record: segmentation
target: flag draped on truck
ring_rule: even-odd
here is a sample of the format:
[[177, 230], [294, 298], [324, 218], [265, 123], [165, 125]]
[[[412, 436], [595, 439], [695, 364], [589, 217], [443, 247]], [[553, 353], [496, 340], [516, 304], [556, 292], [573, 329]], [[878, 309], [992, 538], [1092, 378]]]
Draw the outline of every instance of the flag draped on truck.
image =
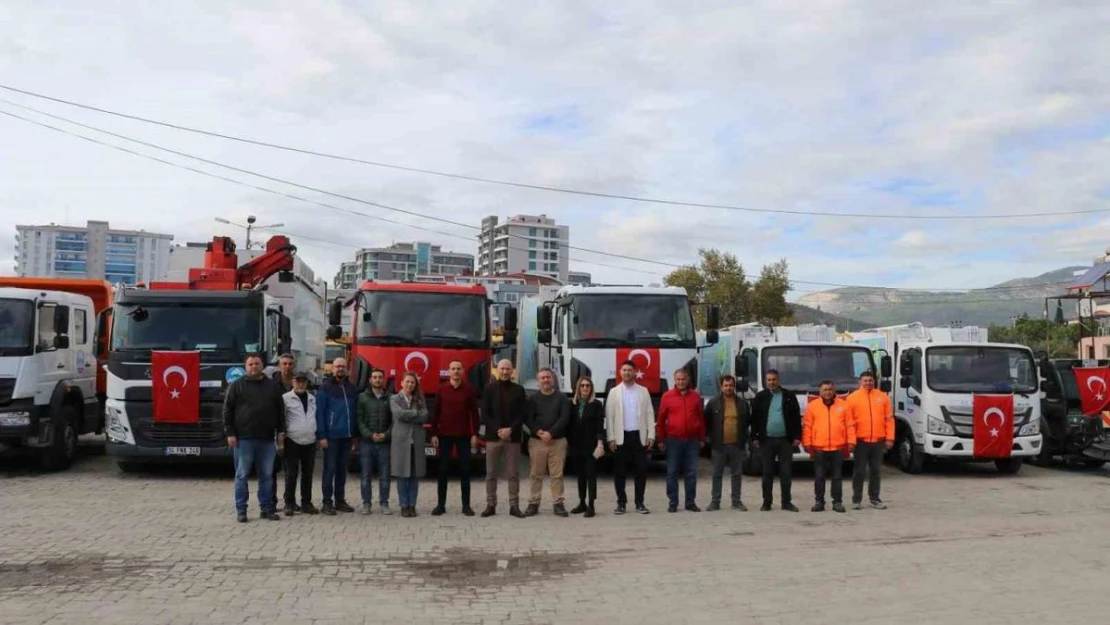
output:
[[1072, 369], [1075, 376], [1082, 415], [1090, 417], [1100, 414], [1110, 403], [1110, 367], [1090, 367], [1084, 368], [1076, 367]]
[[189, 424], [200, 423], [200, 351], [154, 351], [151, 356], [152, 364], [151, 368], [153, 409], [153, 422], [158, 423]]
[[973, 456], [981, 458], [1009, 458], [1012, 454], [1014, 435], [1014, 395], [995, 395], [975, 394], [973, 398]]

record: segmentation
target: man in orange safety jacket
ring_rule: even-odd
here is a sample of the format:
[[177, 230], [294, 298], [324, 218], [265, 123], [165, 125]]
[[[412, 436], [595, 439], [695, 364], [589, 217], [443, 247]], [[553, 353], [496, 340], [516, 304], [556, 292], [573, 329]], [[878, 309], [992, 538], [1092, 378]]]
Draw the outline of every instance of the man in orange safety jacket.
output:
[[850, 422], [848, 403], [837, 397], [834, 382], [827, 380], [820, 383], [820, 399], [808, 402], [803, 418], [803, 445], [815, 462], [815, 505], [810, 509], [814, 512], [825, 511], [826, 476], [831, 473], [833, 510], [839, 513], [847, 512], [842, 503], [842, 469], [845, 453], [853, 450], [856, 443], [856, 433]]
[[871, 507], [878, 509], [887, 508], [880, 498], [881, 478], [881, 464], [884, 453], [892, 448], [895, 440], [895, 425], [891, 403], [887, 394], [875, 388], [875, 374], [869, 370], [860, 375], [860, 388], [848, 396], [849, 417], [854, 427], [857, 442], [854, 456], [852, 509], [862, 510], [863, 489], [864, 481], [868, 480], [868, 493]]

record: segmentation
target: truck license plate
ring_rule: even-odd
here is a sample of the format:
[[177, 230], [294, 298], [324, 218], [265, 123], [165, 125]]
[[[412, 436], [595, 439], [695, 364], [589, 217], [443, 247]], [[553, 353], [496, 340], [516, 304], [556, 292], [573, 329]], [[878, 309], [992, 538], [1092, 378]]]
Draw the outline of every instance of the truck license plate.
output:
[[428, 456], [433, 456], [431, 457], [437, 456], [438, 452], [436, 448], [432, 447], [426, 447], [425, 450], [425, 455]]
[[167, 447], [165, 450], [165, 455], [170, 456], [200, 456], [200, 447]]

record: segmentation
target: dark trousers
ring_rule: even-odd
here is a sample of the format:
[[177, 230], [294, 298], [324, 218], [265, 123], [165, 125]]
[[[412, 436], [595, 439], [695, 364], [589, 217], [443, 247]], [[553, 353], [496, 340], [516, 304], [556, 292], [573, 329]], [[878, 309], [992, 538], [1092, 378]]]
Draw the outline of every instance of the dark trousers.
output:
[[684, 505], [688, 508], [696, 505], [697, 472], [700, 446], [699, 441], [673, 438], [668, 438], [665, 443], [666, 469], [666, 489], [669, 505], [675, 508], [678, 504], [679, 487], [678, 480], [680, 471], [684, 479], [684, 488], [685, 492]]
[[871, 442], [857, 442], [854, 454], [853, 479], [853, 504], [862, 502], [864, 481], [869, 477], [868, 484], [868, 494], [871, 501], [880, 501], [881, 477], [881, 464], [885, 449], [885, 441]]
[[826, 477], [831, 477], [832, 482], [831, 493], [833, 504], [842, 503], [842, 471], [844, 455], [840, 449], [835, 451], [818, 451], [814, 452], [815, 476], [814, 488], [815, 496], [815, 502], [822, 505], [825, 503]]
[[345, 490], [348, 469], [347, 465], [351, 449], [351, 438], [340, 438], [338, 439], [328, 439], [328, 447], [325, 451], [322, 484], [323, 504], [332, 504], [334, 499], [334, 504], [346, 503]]
[[456, 462], [451, 460], [453, 449], [457, 454], [457, 462], [460, 472], [461, 495], [462, 505], [465, 509], [470, 507], [471, 482], [470, 475], [471, 450], [469, 437], [456, 437], [440, 436], [438, 454], [438, 482], [437, 486], [438, 506], [443, 507], [446, 503], [450, 466]]
[[635, 502], [636, 507], [643, 506], [647, 480], [648, 462], [647, 451], [640, 439], [640, 434], [638, 430], [625, 432], [624, 444], [617, 447], [614, 457], [614, 484], [619, 505], [627, 505], [626, 483], [628, 463], [632, 464], [634, 472]]
[[792, 503], [791, 494], [792, 476], [793, 446], [791, 441], [784, 437], [768, 437], [761, 441], [762, 479], [763, 503], [769, 506], [773, 501], [773, 486], [776, 466], [778, 467], [779, 473], [781, 496], [781, 502], [784, 506]]
[[727, 467], [731, 480], [731, 501], [733, 505], [741, 504], [741, 480], [744, 449], [738, 444], [720, 445], [712, 450], [711, 459], [713, 472], [711, 485], [712, 489], [711, 502], [719, 504], [722, 496], [723, 484], [723, 477]]
[[592, 451], [588, 453], [575, 454], [571, 456], [572, 464], [577, 475], [578, 487], [578, 496], [581, 503], [592, 505], [597, 497], [597, 459], [593, 456]]
[[284, 502], [286, 506], [293, 506], [296, 502], [296, 488], [299, 475], [301, 490], [301, 505], [304, 506], [312, 502], [312, 483], [317, 447], [315, 442], [305, 445], [298, 444], [287, 438], [284, 445], [285, 479]]

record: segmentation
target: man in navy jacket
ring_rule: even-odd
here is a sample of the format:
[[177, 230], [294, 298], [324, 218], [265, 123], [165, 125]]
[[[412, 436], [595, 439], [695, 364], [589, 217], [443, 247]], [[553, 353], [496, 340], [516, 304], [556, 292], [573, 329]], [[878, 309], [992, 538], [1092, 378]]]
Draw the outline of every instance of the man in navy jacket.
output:
[[332, 517], [338, 512], [354, 512], [345, 499], [345, 487], [347, 475], [347, 467], [353, 439], [357, 437], [357, 390], [349, 379], [347, 363], [342, 357], [333, 361], [331, 378], [327, 379], [317, 392], [316, 403], [317, 438], [320, 449], [324, 451], [324, 464], [322, 482], [323, 505], [321, 512]]

